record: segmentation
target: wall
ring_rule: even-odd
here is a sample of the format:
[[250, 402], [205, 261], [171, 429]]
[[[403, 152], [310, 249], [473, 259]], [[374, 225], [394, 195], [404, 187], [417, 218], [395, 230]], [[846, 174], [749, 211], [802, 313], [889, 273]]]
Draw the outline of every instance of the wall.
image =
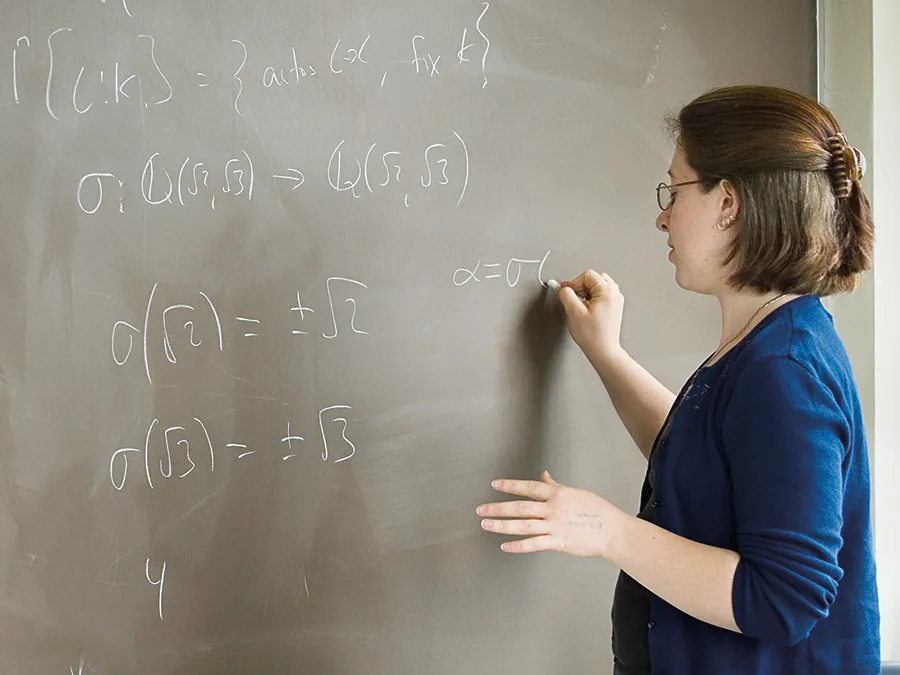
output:
[[898, 207], [894, 195], [900, 182], [900, 134], [894, 121], [900, 102], [900, 79], [890, 71], [900, 62], [900, 47], [894, 38], [900, 28], [900, 3], [893, 0], [820, 0], [820, 98], [836, 113], [852, 143], [864, 149], [871, 167], [864, 183], [873, 203], [877, 230], [874, 267], [856, 294], [831, 300], [829, 305], [852, 358], [865, 412], [873, 468], [875, 537], [882, 619], [882, 649], [884, 661], [900, 661], [900, 531], [891, 515], [900, 511], [900, 492], [895, 488], [900, 476], [900, 458], [895, 447], [900, 434], [900, 417], [896, 414], [900, 399], [895, 383], [900, 377], [900, 356], [892, 346], [900, 343], [900, 320], [893, 308], [900, 283], [900, 268], [894, 263], [900, 256], [900, 235], [896, 227]]

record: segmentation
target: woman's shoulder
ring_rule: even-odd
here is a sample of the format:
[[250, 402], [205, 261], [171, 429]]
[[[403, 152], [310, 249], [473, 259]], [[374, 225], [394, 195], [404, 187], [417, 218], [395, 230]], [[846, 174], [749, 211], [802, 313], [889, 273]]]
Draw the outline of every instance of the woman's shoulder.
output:
[[755, 328], [729, 356], [718, 375], [716, 386], [716, 408], [719, 416], [724, 415], [737, 395], [741, 406], [760, 397], [780, 399], [812, 396], [841, 410], [840, 415], [848, 419], [861, 415], [859, 397], [848, 355], [835, 328], [833, 319], [817, 296], [802, 296], [780, 307]]
[[[848, 403], [852, 408], [858, 396], [848, 355], [836, 331], [832, 317], [817, 296], [801, 296], [781, 306], [771, 313], [719, 362], [710, 368], [707, 384], [715, 391], [719, 412], [727, 408], [732, 397], [738, 389], [752, 396], [772, 394], [771, 388], [788, 386], [801, 380], [809, 380], [808, 385], [826, 389], [842, 408]], [[851, 413], [847, 407], [844, 414]]]
[[[865, 452], [865, 436], [861, 404], [850, 363], [830, 316], [820, 301], [806, 300], [792, 307], [786, 305], [742, 345], [719, 376], [711, 402], [712, 424], [720, 448], [744, 448], [733, 430], [740, 429], [747, 440], [757, 434], [788, 438], [792, 435], [807, 434], [811, 443], [821, 443], [829, 431], [846, 452]], [[728, 443], [728, 429], [732, 434]]]
[[743, 369], [772, 361], [787, 360], [804, 367], [820, 377], [830, 370], [842, 371], [849, 367], [849, 360], [843, 344], [836, 330], [833, 319], [817, 296], [801, 296], [776, 309], [748, 335], [734, 352], [729, 370], [736, 374]]

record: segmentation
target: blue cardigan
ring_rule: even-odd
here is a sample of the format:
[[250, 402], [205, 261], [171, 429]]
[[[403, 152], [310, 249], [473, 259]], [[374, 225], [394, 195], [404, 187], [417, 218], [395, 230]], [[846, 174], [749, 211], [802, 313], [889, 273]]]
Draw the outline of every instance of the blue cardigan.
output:
[[879, 616], [870, 514], [870, 480], [862, 415], [849, 360], [829, 315], [816, 296], [802, 296], [776, 309], [718, 362], [700, 370], [688, 393], [682, 392], [673, 407], [671, 429], [656, 459], [654, 495], [657, 525], [694, 541], [739, 552], [740, 558], [732, 588], [733, 610], [741, 635], [700, 622], [654, 596], [649, 636], [653, 675], [872, 675], [880, 672]]

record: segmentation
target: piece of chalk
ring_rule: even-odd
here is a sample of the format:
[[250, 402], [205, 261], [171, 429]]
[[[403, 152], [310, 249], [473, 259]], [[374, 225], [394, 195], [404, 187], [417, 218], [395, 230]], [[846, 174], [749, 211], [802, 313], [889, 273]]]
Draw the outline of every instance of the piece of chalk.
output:
[[[557, 280], [553, 279], [548, 279], [546, 282], [546, 287], [558, 295], [561, 285]], [[588, 292], [585, 290], [578, 290], [580, 291], [575, 291], [576, 295], [583, 301], [587, 302], [588, 296]]]

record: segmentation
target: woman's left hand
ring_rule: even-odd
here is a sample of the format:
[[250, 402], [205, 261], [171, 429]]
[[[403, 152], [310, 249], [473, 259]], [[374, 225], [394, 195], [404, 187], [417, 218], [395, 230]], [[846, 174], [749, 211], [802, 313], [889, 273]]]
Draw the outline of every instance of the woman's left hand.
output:
[[528, 498], [532, 501], [514, 501], [481, 505], [476, 512], [485, 518], [482, 522], [483, 530], [508, 535], [524, 535], [528, 538], [503, 543], [501, 549], [512, 553], [526, 553], [548, 550], [553, 550], [577, 556], [592, 557], [604, 557], [608, 555], [612, 536], [626, 515], [607, 500], [589, 491], [558, 484], [545, 470], [541, 481], [501, 480], [491, 483], [498, 491]]

